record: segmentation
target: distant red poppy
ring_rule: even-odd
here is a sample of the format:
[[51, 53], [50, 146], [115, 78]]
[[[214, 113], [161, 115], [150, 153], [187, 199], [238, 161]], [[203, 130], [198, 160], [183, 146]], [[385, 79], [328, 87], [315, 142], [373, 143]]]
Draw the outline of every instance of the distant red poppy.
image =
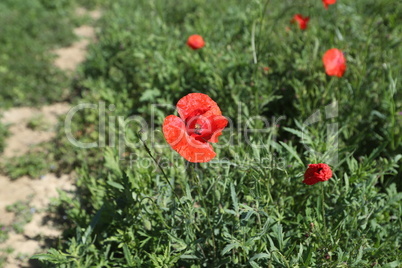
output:
[[303, 183], [307, 184], [308, 185], [312, 185], [321, 181], [326, 181], [332, 177], [332, 173], [331, 168], [326, 164], [321, 163], [317, 164], [309, 164], [307, 170], [305, 171]]
[[205, 42], [202, 36], [198, 35], [191, 35], [188, 39], [187, 41], [187, 45], [194, 50], [200, 49], [201, 48], [205, 46]]
[[323, 62], [327, 75], [332, 76], [342, 77], [346, 69], [346, 60], [341, 50], [334, 48], [333, 48], [326, 51], [323, 57]]
[[326, 9], [328, 9], [328, 5], [331, 5], [336, 3], [336, 0], [322, 0], [323, 4]]
[[309, 18], [308, 16], [304, 17], [300, 14], [295, 14], [292, 20], [290, 21], [293, 23], [297, 22], [299, 26], [300, 29], [305, 30], [307, 27], [308, 21], [309, 23]]
[[189, 162], [207, 162], [214, 158], [216, 154], [209, 142], [214, 143], [218, 142], [218, 138], [228, 123], [228, 121], [222, 114], [216, 102], [211, 99], [208, 95], [200, 93], [192, 93], [185, 96], [179, 100], [176, 106], [180, 117], [170, 115], [165, 118], [163, 125], [163, 132], [166, 140], [173, 149]]

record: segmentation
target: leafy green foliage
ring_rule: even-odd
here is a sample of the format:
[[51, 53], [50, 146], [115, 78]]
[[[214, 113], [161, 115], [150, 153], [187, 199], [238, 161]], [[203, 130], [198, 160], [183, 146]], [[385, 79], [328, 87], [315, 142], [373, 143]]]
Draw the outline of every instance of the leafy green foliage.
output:
[[33, 215], [32, 209], [34, 209], [30, 206], [31, 198], [27, 198], [29, 199], [25, 201], [18, 201], [15, 203], [6, 207], [7, 212], [12, 212], [15, 214], [14, 219], [12, 225], [12, 227], [16, 233], [23, 233], [24, 229], [24, 225], [28, 223], [32, 220]]
[[[190, 3], [131, 1], [122, 1], [109, 6], [101, 22], [102, 28], [98, 44], [92, 47], [82, 75], [76, 84], [76, 92], [83, 98], [79, 101], [94, 103], [105, 102], [105, 108], [113, 104], [116, 110], [108, 111], [107, 116], [127, 116], [135, 114], [145, 117], [147, 123], [152, 115], [160, 122], [167, 113], [173, 110], [168, 104], [172, 105], [185, 94], [196, 91], [210, 95], [233, 121], [233, 127], [241, 127], [248, 123], [251, 116], [263, 116], [273, 121], [281, 117], [280, 124], [296, 128], [295, 121], [302, 122], [319, 109], [334, 102], [338, 104], [339, 110], [335, 120], [341, 123], [340, 142], [357, 156], [366, 155], [385, 144], [386, 148], [381, 154], [393, 156], [401, 151], [401, 119], [397, 112], [402, 110], [401, 94], [397, 89], [397, 79], [401, 65], [396, 56], [402, 53], [398, 38], [401, 28], [395, 21], [402, 9], [399, 4], [392, 10], [386, 4], [380, 5], [376, 1], [349, 3], [334, 5], [330, 11], [325, 11], [319, 2], [311, 1], [311, 5], [270, 1], [265, 3], [252, 2], [247, 4], [236, 1], [224, 3], [194, 2]], [[348, 62], [348, 71], [343, 79], [327, 77], [323, 71], [321, 56], [330, 47], [338, 47], [346, 53]], [[76, 131], [92, 133], [83, 136], [97, 139], [97, 128], [92, 126], [98, 126], [97, 111], [93, 109], [76, 121]], [[295, 27], [285, 31], [294, 12], [309, 14], [312, 19], [308, 31], [300, 31]], [[185, 46], [186, 37], [197, 32], [207, 39], [207, 46], [199, 51], [193, 51]], [[296, 137], [279, 128], [278, 133], [283, 141]], [[154, 20], [145, 20], [142, 14], [151, 14]], [[364, 100], [352, 104], [351, 100]], [[267, 127], [262, 121], [259, 127]], [[262, 70], [268, 66], [271, 71]], [[67, 151], [76, 152], [73, 147]], [[249, 45], [253, 39], [255, 46]], [[371, 23], [363, 23], [367, 19]]]
[[[210, 267], [240, 265], [260, 267], [269, 262], [274, 267], [284, 266], [288, 267], [339, 264], [364, 266], [375, 260], [383, 264], [402, 258], [399, 252], [385, 249], [401, 248], [401, 204], [402, 194], [397, 192], [395, 185], [391, 185], [384, 194], [374, 187], [385, 174], [395, 174], [395, 163], [381, 159], [373, 163], [363, 160], [359, 163], [352, 158], [348, 159], [348, 171], [343, 174], [338, 168], [337, 177], [329, 181], [329, 185], [323, 185], [324, 197], [320, 192], [320, 186], [308, 189], [300, 184], [300, 165], [290, 168], [262, 168], [250, 167], [241, 172], [232, 166], [196, 167], [192, 166], [184, 173], [177, 168], [168, 170], [170, 183], [174, 183], [176, 194], [181, 196], [178, 201], [160, 171], [154, 167], [122, 170], [119, 166], [116, 154], [109, 150], [105, 158], [107, 168], [96, 177], [88, 176], [86, 170], [80, 171], [78, 184], [83, 192], [78, 192], [77, 197], [88, 198], [85, 210], [76, 197], [63, 197], [62, 206], [66, 209], [68, 218], [78, 225], [77, 234], [69, 241], [65, 252], [53, 251], [36, 257], [67, 267], [89, 266], [101, 263], [110, 265], [118, 263], [120, 267], [146, 266], [167, 267], [176, 266], [206, 265]], [[279, 155], [286, 155], [285, 151], [278, 150]], [[286, 163], [292, 163], [291, 159], [286, 159]]]
[[0, 241], [1, 243], [7, 240], [8, 238], [8, 232], [7, 227], [2, 224], [0, 224]]
[[[106, 4], [98, 42], [90, 48], [89, 56], [75, 82], [75, 104], [90, 103], [93, 107], [79, 110], [72, 119], [71, 134], [76, 141], [97, 143], [97, 148], [83, 149], [68, 142], [62, 126], [57, 137], [54, 157], [63, 171], [76, 167], [78, 189], [75, 196], [61, 195], [58, 205], [70, 222], [62, 247], [34, 257], [53, 267], [257, 267], [399, 267], [402, 261], [402, 199], [400, 179], [401, 171], [401, 119], [398, 113], [402, 108], [399, 86], [401, 63], [398, 57], [402, 54], [400, 45], [402, 5], [387, 0], [341, 1], [326, 11], [319, 1], [161, 1], [138, 1], [120, 0]], [[232, 121], [215, 148], [219, 157], [210, 163], [196, 164], [187, 163], [166, 145], [159, 128], [165, 116], [174, 113], [174, 103], [190, 91], [209, 94]], [[307, 164], [324, 162], [330, 158], [330, 144], [337, 136], [337, 161], [332, 166], [335, 175], [327, 182], [312, 186], [302, 185], [301, 180]], [[348, 68], [342, 79], [325, 76], [320, 56], [332, 46], [345, 51]], [[311, 16], [309, 28], [303, 32], [288, 23], [295, 12]], [[206, 40], [206, 47], [196, 52], [185, 46], [187, 36], [200, 33]], [[319, 111], [322, 119], [308, 126], [307, 119]], [[329, 136], [328, 127], [338, 123], [338, 129]], [[108, 131], [101, 130], [104, 123]]]
[[47, 161], [46, 153], [42, 152], [35, 151], [33, 150], [21, 156], [13, 157], [5, 159], [3, 163], [0, 165], [2, 169], [1, 173], [5, 174], [11, 179], [17, 179], [20, 177], [25, 175], [34, 178], [38, 178], [42, 175], [46, 174], [50, 170], [50, 165]]
[[5, 144], [5, 140], [9, 134], [8, 129], [8, 127], [0, 122], [0, 153], [2, 153], [6, 145]]
[[41, 113], [40, 115], [36, 115], [29, 119], [29, 120], [27, 123], [27, 127], [35, 131], [45, 130], [49, 128], [49, 127], [46, 122], [44, 117]]
[[0, 101], [2, 107], [8, 107], [14, 105], [37, 105], [52, 101], [60, 101], [63, 96], [63, 89], [67, 87], [65, 75], [52, 64], [54, 58], [51, 54], [51, 50], [58, 46], [68, 45], [75, 38], [72, 30], [74, 25], [78, 20], [74, 19], [73, 6], [70, 1], [53, 1], [37, 0], [30, 1], [18, 0], [5, 0], [0, 3], [0, 45], [0, 82], [1, 86]]

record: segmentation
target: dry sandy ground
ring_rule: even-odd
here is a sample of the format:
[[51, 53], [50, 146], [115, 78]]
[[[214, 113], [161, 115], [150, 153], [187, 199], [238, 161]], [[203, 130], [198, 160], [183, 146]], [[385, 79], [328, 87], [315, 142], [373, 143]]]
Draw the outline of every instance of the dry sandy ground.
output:
[[[38, 179], [23, 177], [13, 181], [6, 177], [0, 175], [0, 224], [8, 226], [14, 221], [15, 217], [14, 213], [7, 212], [6, 207], [18, 201], [29, 202], [33, 219], [25, 226], [22, 235], [11, 231], [7, 241], [0, 245], [0, 250], [10, 247], [14, 249], [13, 253], [8, 256], [7, 263], [4, 268], [29, 267], [39, 267], [29, 263], [29, 257], [36, 253], [45, 251], [45, 240], [54, 239], [60, 235], [61, 231], [52, 226], [51, 222], [46, 221], [48, 214], [46, 210], [50, 202], [50, 198], [58, 196], [58, 189], [70, 192], [74, 190], [72, 175], [67, 174], [57, 177], [53, 174], [47, 174]], [[6, 147], [0, 159], [23, 155], [32, 147], [43, 142], [50, 142], [55, 135], [55, 129], [58, 122], [58, 116], [67, 113], [70, 108], [69, 103], [56, 103], [39, 109], [28, 107], [13, 108], [3, 112], [2, 122], [10, 125], [10, 135], [6, 142]], [[95, 37], [95, 32], [93, 27], [85, 25], [75, 29], [75, 34], [81, 38], [69, 47], [59, 49], [53, 52], [58, 56], [55, 62], [56, 66], [68, 72], [74, 72], [79, 64], [85, 59], [87, 46]], [[27, 127], [27, 122], [35, 116], [41, 116], [47, 124], [46, 130], [33, 130]], [[77, 13], [81, 15], [89, 14], [95, 20], [101, 16], [99, 11], [88, 12], [84, 9], [78, 9]]]
[[[86, 48], [90, 42], [94, 40], [95, 36], [95, 32], [93, 27], [88, 25], [84, 25], [73, 30], [77, 36], [81, 37], [80, 40], [74, 43], [69, 47], [62, 48], [58, 49], [54, 52], [57, 56], [55, 63], [56, 66], [66, 71], [74, 71], [79, 64], [85, 59], [86, 52]], [[100, 19], [101, 13], [97, 10], [89, 12], [82, 8], [76, 10], [77, 15], [85, 15], [87, 14], [95, 20]]]
[[[6, 207], [20, 201], [28, 203], [33, 217], [30, 223], [24, 226], [24, 232], [20, 234], [13, 232], [9, 232], [9, 238], [4, 243], [0, 245], [0, 249], [10, 248], [14, 249], [13, 253], [8, 256], [6, 268], [23, 267], [36, 267], [28, 265], [28, 258], [34, 254], [42, 251], [46, 240], [58, 238], [61, 231], [51, 226], [51, 222], [45, 222], [47, 215], [46, 209], [50, 203], [50, 198], [58, 196], [57, 189], [68, 191], [73, 190], [72, 179], [70, 175], [63, 175], [59, 178], [52, 174], [46, 174], [39, 179], [35, 179], [24, 176], [13, 181], [4, 176], [0, 175], [0, 224], [9, 226], [15, 221], [16, 217], [15, 213], [7, 212]], [[57, 123], [57, 116], [69, 111], [69, 104], [65, 103], [58, 103], [38, 109], [27, 107], [13, 108], [4, 112], [2, 120], [5, 123], [10, 125], [10, 135], [6, 142], [6, 147], [1, 159], [23, 155], [32, 147], [42, 142], [50, 142], [55, 135], [55, 127]], [[46, 131], [35, 131], [27, 127], [27, 122], [33, 117], [41, 115], [49, 126]]]

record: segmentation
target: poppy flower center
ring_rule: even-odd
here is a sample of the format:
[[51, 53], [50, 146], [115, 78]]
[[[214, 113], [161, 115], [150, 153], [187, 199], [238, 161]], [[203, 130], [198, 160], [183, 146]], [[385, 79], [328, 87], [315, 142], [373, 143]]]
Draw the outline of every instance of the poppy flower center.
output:
[[206, 142], [210, 139], [213, 134], [214, 129], [213, 128], [212, 124], [212, 120], [202, 115], [198, 115], [196, 116], [190, 117], [186, 119], [186, 129], [188, 134], [197, 140], [202, 142]]
[[201, 125], [199, 124], [195, 124], [195, 128], [194, 133], [198, 135], [201, 135]]

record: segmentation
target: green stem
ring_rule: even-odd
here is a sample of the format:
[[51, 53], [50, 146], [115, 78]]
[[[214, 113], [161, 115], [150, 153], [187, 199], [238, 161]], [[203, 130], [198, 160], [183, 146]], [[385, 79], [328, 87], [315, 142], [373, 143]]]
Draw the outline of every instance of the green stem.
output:
[[215, 257], [217, 257], [216, 244], [213, 229], [209, 215], [209, 212], [207, 204], [205, 201], [206, 199], [204, 196], [204, 194], [202, 182], [199, 176], [197, 175], [198, 163], [190, 163], [190, 171], [189, 173], [190, 177], [190, 181], [195, 182], [196, 182], [198, 190], [197, 190], [199, 198], [201, 205], [204, 210], [206, 219], [208, 223], [208, 228], [211, 229], [212, 245], [214, 249], [214, 253]]
[[158, 166], [162, 173], [164, 177], [164, 178], [170, 187], [173, 193], [177, 199], [179, 203], [180, 204], [181, 204], [179, 196], [176, 193], [173, 186], [170, 181], [169, 178], [157, 160], [155, 159], [150, 150], [146, 144], [142, 139], [140, 135], [141, 134], [137, 134], [137, 135], [139, 139], [142, 143], [143, 144], [145, 149], [148, 154], [156, 164]]
[[322, 204], [321, 202], [322, 210], [322, 215], [324, 231], [324, 235], [328, 234], [327, 233], [327, 229], [325, 215], [325, 199], [324, 190], [325, 186], [323, 182], [321, 188], [321, 198]]

